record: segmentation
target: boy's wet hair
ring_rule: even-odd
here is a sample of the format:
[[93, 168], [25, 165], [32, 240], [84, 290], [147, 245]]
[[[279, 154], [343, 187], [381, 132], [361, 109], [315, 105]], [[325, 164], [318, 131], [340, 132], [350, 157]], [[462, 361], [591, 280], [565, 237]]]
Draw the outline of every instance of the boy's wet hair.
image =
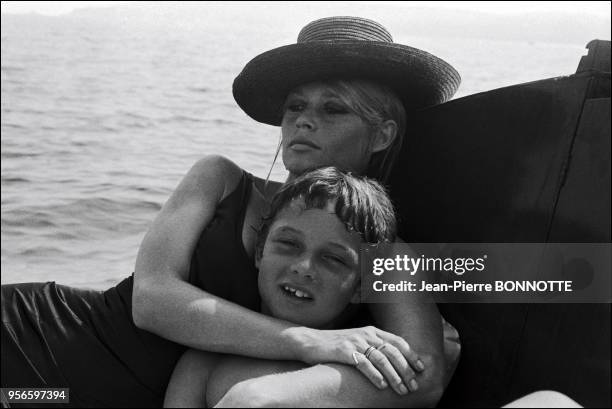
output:
[[344, 223], [348, 230], [358, 232], [365, 243], [376, 244], [396, 241], [396, 219], [392, 203], [384, 188], [376, 180], [343, 172], [334, 167], [327, 167], [312, 171], [300, 176], [284, 185], [276, 194], [272, 200], [270, 211], [264, 219], [258, 234], [257, 244], [258, 254], [261, 254], [270, 227], [278, 213], [295, 199], [303, 199], [305, 206], [304, 210], [311, 209], [325, 209], [329, 203], [333, 203], [337, 217]]

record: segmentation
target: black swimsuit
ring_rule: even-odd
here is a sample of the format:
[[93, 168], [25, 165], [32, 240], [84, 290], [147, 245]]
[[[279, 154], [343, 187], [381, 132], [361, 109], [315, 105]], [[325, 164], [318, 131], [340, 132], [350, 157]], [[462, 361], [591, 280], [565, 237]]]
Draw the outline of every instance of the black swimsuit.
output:
[[[216, 216], [202, 234], [192, 257], [189, 281], [196, 286], [203, 289], [214, 289], [214, 294], [253, 310], [260, 310], [260, 301], [257, 283], [257, 275], [253, 260], [246, 252], [243, 244], [242, 233], [248, 202], [253, 186], [252, 176], [244, 171], [242, 180], [237, 187], [216, 210]], [[255, 291], [245, 291], [246, 288]]]
[[[70, 406], [123, 407], [162, 406], [165, 389], [175, 365], [185, 348], [146, 331], [138, 329], [133, 323], [131, 308], [133, 275], [105, 292], [72, 288], [51, 282], [2, 285], [1, 387], [70, 387]], [[253, 182], [251, 174], [243, 172], [242, 178], [235, 190], [218, 205], [215, 216], [209, 226], [203, 231], [193, 255], [190, 270], [190, 282], [206, 291], [254, 310], [259, 310], [260, 300], [257, 288], [257, 272], [242, 243], [242, 226]]]

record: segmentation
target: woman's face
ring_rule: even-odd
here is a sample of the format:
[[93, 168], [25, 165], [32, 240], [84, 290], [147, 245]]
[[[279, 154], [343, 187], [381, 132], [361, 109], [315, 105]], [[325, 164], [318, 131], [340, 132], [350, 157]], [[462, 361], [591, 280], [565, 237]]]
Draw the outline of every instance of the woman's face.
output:
[[258, 260], [259, 276], [259, 288], [265, 312], [275, 317], [298, 324], [318, 328], [326, 327], [339, 317], [351, 302], [359, 302], [359, 249], [362, 241], [358, 233], [348, 231], [335, 214], [332, 205], [325, 209], [312, 209], [304, 210], [303, 200], [296, 200], [279, 213], [270, 227], [261, 258]]
[[289, 94], [286, 101], [282, 125], [282, 137], [283, 161], [287, 170], [294, 175], [298, 175], [310, 170], [326, 166], [334, 166], [346, 171], [351, 171], [362, 174], [366, 171], [372, 151], [370, 146], [372, 130], [365, 121], [350, 110], [330, 88], [321, 83], [311, 83], [298, 87]]

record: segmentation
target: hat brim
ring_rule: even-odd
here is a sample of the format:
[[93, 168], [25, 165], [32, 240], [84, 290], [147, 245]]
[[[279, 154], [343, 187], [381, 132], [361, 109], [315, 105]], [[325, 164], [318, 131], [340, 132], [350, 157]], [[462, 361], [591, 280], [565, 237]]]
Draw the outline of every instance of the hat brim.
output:
[[388, 86], [396, 92], [408, 112], [447, 101], [454, 95], [461, 81], [459, 73], [447, 62], [427, 52], [400, 44], [370, 41], [343, 40], [339, 41], [317, 41], [294, 44], [277, 48], [264, 53], [252, 59], [235, 79], [233, 85], [233, 95], [239, 106], [251, 117], [257, 121], [276, 126], [280, 125], [282, 118], [282, 109], [287, 95], [297, 86], [310, 82], [334, 79], [348, 79], [359, 78], [372, 80]]

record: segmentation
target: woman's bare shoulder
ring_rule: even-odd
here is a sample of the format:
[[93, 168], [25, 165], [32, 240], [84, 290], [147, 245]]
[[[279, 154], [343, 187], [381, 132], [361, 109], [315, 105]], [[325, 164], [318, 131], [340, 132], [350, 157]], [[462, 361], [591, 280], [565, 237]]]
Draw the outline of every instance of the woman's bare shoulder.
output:
[[228, 158], [221, 155], [207, 155], [198, 160], [193, 166], [189, 173], [196, 179], [196, 183], [208, 183], [212, 177], [215, 182], [223, 185], [224, 192], [222, 196], [221, 200], [235, 189], [240, 181], [244, 170]]

